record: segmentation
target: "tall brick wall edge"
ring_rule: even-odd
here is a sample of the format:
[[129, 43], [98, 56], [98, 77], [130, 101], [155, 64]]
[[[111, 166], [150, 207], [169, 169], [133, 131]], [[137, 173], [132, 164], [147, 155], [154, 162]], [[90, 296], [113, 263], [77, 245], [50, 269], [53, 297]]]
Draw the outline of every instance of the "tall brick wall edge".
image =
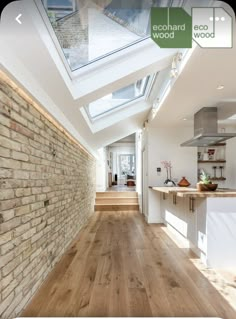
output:
[[0, 318], [5, 319], [10, 319], [18, 316], [37, 291], [48, 275], [93, 213], [96, 188], [96, 165], [95, 158], [34, 101], [6, 75], [0, 70]]

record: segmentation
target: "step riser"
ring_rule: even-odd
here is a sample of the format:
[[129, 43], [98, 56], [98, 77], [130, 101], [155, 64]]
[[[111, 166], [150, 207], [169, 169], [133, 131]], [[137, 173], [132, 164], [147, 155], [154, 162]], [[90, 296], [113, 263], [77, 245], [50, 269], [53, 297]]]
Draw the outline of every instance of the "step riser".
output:
[[130, 197], [137, 198], [138, 196], [136, 192], [97, 192], [96, 195], [97, 198], [118, 198], [122, 197], [122, 198], [126, 197]]
[[138, 198], [114, 198], [116, 199], [112, 198], [96, 198], [96, 204], [110, 204], [114, 205], [123, 204], [138, 204]]
[[103, 205], [95, 205], [95, 211], [139, 211], [139, 205]]

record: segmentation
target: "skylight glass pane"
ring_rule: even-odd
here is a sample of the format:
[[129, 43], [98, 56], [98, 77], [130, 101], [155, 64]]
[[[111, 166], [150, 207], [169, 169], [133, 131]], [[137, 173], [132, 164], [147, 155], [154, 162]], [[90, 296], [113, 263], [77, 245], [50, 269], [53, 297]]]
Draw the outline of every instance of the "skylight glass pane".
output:
[[75, 12], [76, 12], [77, 6], [77, 1], [69, 0], [42, 0], [42, 2], [47, 12], [47, 14], [52, 25], [56, 28], [59, 23], [59, 20], [68, 16]]
[[137, 82], [125, 87], [105, 96], [104, 97], [93, 102], [89, 104], [88, 108], [87, 106], [87, 111], [91, 119], [94, 119], [108, 112], [124, 105], [143, 96], [144, 96], [147, 87], [148, 81], [150, 77], [149, 76], [137, 81]]
[[171, 6], [171, 0], [132, 0], [128, 1], [120, 0], [92, 0], [88, 1], [82, 0], [42, 0], [43, 4], [53, 28], [72, 71], [99, 59], [140, 41], [150, 36], [150, 8], [154, 7]]
[[72, 7], [72, 1], [70, 0], [48, 0], [43, 2], [47, 3], [47, 5], [53, 7], [53, 6], [56, 7], [64, 7], [64, 8], [68, 7]]

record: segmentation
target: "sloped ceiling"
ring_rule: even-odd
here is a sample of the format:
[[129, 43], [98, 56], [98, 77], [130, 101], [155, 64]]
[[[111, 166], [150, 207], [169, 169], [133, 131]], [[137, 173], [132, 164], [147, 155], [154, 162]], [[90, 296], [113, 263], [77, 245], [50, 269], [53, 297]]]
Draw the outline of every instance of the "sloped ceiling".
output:
[[[236, 44], [235, 31], [234, 33], [234, 47], [231, 49], [202, 49], [199, 47], [196, 48], [191, 58], [175, 83], [152, 123], [155, 126], [162, 125], [167, 126], [180, 125], [193, 125], [193, 114], [203, 107], [208, 107], [215, 106], [219, 107], [219, 118], [223, 120], [227, 118], [227, 113], [232, 115], [236, 113], [236, 94], [235, 85], [236, 63]], [[219, 85], [223, 85], [224, 89], [220, 90], [216, 89]]]
[[[114, 117], [110, 125], [108, 121], [93, 134], [79, 109], [85, 104], [104, 95], [127, 85], [147, 75], [160, 71], [170, 65], [176, 50], [172, 49], [160, 50], [151, 40], [147, 40], [145, 48], [120, 58], [113, 66], [110, 61], [106, 67], [98, 68], [96, 72], [92, 70], [87, 73], [83, 80], [79, 77], [70, 79], [46, 27], [34, 3], [26, 1], [12, 3], [6, 8], [2, 17], [1, 26], [1, 69], [5, 71], [49, 112], [86, 147], [91, 151], [96, 152], [96, 150], [126, 136], [131, 134], [141, 128], [151, 108], [151, 101], [146, 101], [144, 107], [137, 107], [137, 112], [129, 116], [125, 115], [114, 123]], [[22, 15], [22, 25], [18, 24], [14, 19], [20, 11]]]
[[[31, 8], [29, 13], [29, 1], [25, 0], [21, 2], [16, 2], [6, 8], [2, 17], [0, 33], [1, 39], [0, 47], [1, 53], [1, 69], [5, 71], [14, 79], [51, 114], [75, 137], [88, 149], [94, 153], [101, 147], [108, 145], [133, 133], [142, 127], [149, 114], [153, 100], [157, 94], [158, 87], [153, 86], [151, 99], [146, 101], [147, 105], [141, 112], [137, 107], [137, 113], [131, 116], [121, 118], [115, 123], [100, 128], [96, 133], [92, 132], [80, 111], [81, 107], [94, 100], [104, 95], [129, 84], [149, 74], [157, 72], [170, 66], [176, 50], [161, 50], [149, 39], [146, 47], [123, 57], [114, 64], [109, 61], [108, 66], [89, 71], [82, 82], [80, 77], [71, 79], [64, 66], [46, 27], [32, 1], [30, 3]], [[192, 125], [191, 121], [182, 122], [182, 118], [190, 118], [194, 112], [204, 106], [210, 106], [230, 100], [236, 101], [236, 92], [234, 86], [236, 70], [236, 47], [232, 49], [196, 49], [187, 64], [185, 68], [174, 84], [170, 93], [152, 122], [152, 125]], [[22, 25], [16, 24], [15, 17], [22, 12]], [[224, 84], [224, 90], [219, 91], [215, 88], [220, 84]]]

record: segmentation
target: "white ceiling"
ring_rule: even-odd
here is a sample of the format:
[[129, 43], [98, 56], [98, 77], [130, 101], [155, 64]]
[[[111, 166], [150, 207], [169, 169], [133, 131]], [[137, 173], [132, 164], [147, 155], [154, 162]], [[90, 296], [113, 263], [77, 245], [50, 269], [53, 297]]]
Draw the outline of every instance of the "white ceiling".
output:
[[132, 135], [126, 136], [126, 137], [116, 141], [116, 143], [135, 143], [135, 134], [130, 134]]
[[[236, 92], [235, 87], [236, 65], [236, 38], [234, 29], [234, 45], [232, 49], [204, 49], [197, 47], [180, 75], [174, 84], [170, 92], [152, 122], [153, 126], [162, 125], [169, 126], [177, 125], [184, 126], [193, 125], [193, 114], [203, 107], [218, 106], [218, 112], [219, 122], [225, 124], [232, 124], [236, 125], [236, 121], [230, 121], [226, 119], [236, 113]], [[224, 85], [224, 89], [217, 90], [218, 85]]]

